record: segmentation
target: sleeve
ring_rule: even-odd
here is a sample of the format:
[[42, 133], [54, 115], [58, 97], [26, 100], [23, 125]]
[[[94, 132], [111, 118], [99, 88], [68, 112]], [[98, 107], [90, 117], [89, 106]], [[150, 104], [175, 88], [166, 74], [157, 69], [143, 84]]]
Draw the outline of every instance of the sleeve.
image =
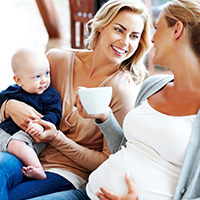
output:
[[84, 169], [86, 169], [84, 171], [88, 173], [93, 171], [101, 164], [107, 159], [110, 154], [109, 151], [108, 147], [106, 152], [105, 148], [101, 151], [93, 150], [95, 149], [90, 149], [77, 143], [71, 139], [67, 137], [60, 131], [59, 130], [57, 136], [52, 142], [48, 143], [59, 151], [61, 151], [63, 155], [64, 155], [70, 159], [75, 163], [76, 163]]
[[6, 100], [12, 99], [21, 92], [19, 92], [19, 88], [16, 84], [11, 86], [10, 86], [6, 89], [0, 92], [0, 108]]
[[100, 129], [104, 135], [108, 143], [108, 146], [112, 154], [117, 152], [121, 147], [122, 145], [125, 146], [126, 141], [127, 141], [125, 137], [122, 129], [117, 121], [114, 116], [111, 109], [110, 114], [109, 118], [106, 121], [102, 123], [98, 123], [98, 120], [95, 120], [95, 122]]
[[47, 121], [49, 121], [57, 125], [59, 124], [61, 120], [62, 114], [61, 107], [62, 109], [61, 100], [59, 93], [56, 90], [52, 92], [52, 94], [47, 96], [43, 101], [44, 106], [44, 110], [43, 115], [44, 115], [43, 119]]
[[115, 87], [113, 87], [113, 92], [114, 97], [110, 105], [111, 111], [111, 113], [109, 117], [106, 122], [102, 123], [98, 123], [97, 119], [95, 122], [102, 132], [106, 139], [111, 153], [114, 153], [120, 149], [122, 145], [125, 145], [126, 141], [127, 141], [125, 137], [122, 129], [123, 121], [128, 112], [132, 110], [134, 107], [135, 101], [137, 97], [140, 87], [141, 86], [136, 86], [134, 82], [131, 77], [126, 74], [123, 74], [123, 77], [120, 77], [120, 80], [118, 80], [114, 83]]
[[18, 91], [19, 87], [15, 84], [15, 85], [10, 86], [6, 89], [1, 91], [0, 94], [0, 105], [1, 121], [4, 121], [6, 119], [5, 112], [7, 103], [9, 99], [13, 99], [13, 95], [14, 96], [18, 95]]
[[4, 99], [4, 91], [1, 91], [0, 94], [0, 108], [2, 106], [6, 99]]

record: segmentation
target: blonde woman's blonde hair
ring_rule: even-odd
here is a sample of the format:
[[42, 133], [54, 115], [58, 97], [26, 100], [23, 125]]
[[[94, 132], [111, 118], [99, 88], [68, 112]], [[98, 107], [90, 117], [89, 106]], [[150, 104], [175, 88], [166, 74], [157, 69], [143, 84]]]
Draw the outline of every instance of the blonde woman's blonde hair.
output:
[[177, 21], [181, 21], [183, 24], [188, 33], [191, 46], [194, 52], [199, 59], [200, 59], [200, 0], [173, 0], [173, 1], [166, 3], [162, 11], [164, 14], [169, 27], [171, 27], [175, 25]]
[[86, 44], [87, 48], [91, 49], [95, 49], [97, 42], [99, 34], [99, 29], [105, 27], [112, 22], [115, 17], [117, 16], [120, 11], [125, 10], [132, 11], [137, 14], [141, 16], [144, 22], [144, 28], [139, 43], [138, 48], [134, 54], [129, 58], [121, 63], [119, 67], [120, 70], [126, 71], [130, 72], [133, 77], [134, 81], [138, 84], [142, 82], [148, 75], [148, 72], [146, 68], [144, 63], [146, 58], [147, 53], [151, 45], [151, 30], [149, 13], [147, 8], [145, 4], [140, 0], [110, 0], [104, 4], [98, 11], [94, 17], [94, 18], [90, 20], [87, 24], [87, 28], [89, 35], [86, 40]]

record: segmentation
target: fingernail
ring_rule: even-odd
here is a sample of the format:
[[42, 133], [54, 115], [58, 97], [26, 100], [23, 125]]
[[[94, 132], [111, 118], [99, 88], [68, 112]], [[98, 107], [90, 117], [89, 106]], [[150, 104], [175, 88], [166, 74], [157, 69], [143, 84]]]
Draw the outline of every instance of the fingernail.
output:
[[129, 179], [131, 177], [130, 172], [127, 172], [126, 175]]

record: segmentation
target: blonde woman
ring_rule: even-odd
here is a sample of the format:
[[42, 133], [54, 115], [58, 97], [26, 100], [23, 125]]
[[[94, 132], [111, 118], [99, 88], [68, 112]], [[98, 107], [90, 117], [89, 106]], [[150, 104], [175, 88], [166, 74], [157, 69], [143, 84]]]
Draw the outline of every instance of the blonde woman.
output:
[[[87, 187], [87, 196], [85, 191], [77, 190], [73, 190], [50, 195], [45, 199], [70, 200], [96, 199], [107, 200], [172, 200], [200, 200], [200, 194], [199, 186], [200, 180], [200, 88], [200, 0], [173, 0], [166, 4], [161, 13], [155, 25], [156, 30], [152, 40], [155, 47], [155, 51], [153, 61], [155, 65], [168, 66], [171, 70], [174, 76], [162, 75], [158, 75], [147, 78], [142, 86], [135, 104], [136, 108], [129, 112], [125, 117], [122, 129], [112, 115], [108, 112], [103, 115], [96, 116], [99, 127], [102, 131], [107, 139], [110, 150], [114, 152], [121, 148], [118, 152], [112, 155], [90, 175]], [[126, 144], [125, 147], [121, 147], [121, 143]]]
[[[24, 182], [20, 169], [21, 162], [9, 154], [1, 153], [0, 170], [1, 183], [0, 192], [0, 199], [27, 199], [33, 197], [64, 190], [77, 189], [83, 188], [87, 182], [89, 174], [94, 170], [108, 158], [110, 153], [106, 140], [102, 133], [92, 119], [85, 119], [81, 117], [77, 109], [76, 91], [78, 86], [91, 87], [101, 87], [112, 86], [113, 92], [110, 107], [119, 124], [121, 125], [125, 116], [133, 107], [138, 91], [137, 84], [141, 83], [147, 75], [147, 71], [144, 65], [144, 60], [147, 52], [150, 46], [150, 23], [147, 7], [139, 0], [110, 0], [105, 4], [88, 24], [88, 29], [90, 32], [87, 42], [88, 49], [81, 50], [67, 49], [52, 49], [46, 54], [50, 64], [51, 84], [60, 94], [62, 102], [62, 119], [57, 131], [56, 126], [49, 125], [44, 133], [40, 138], [34, 138], [38, 142], [45, 142], [49, 143], [40, 156], [41, 163], [47, 174], [47, 178], [42, 181], [29, 180]], [[41, 117], [39, 113], [32, 108], [18, 101], [10, 100], [1, 105], [1, 113], [12, 118], [22, 129], [27, 130], [27, 125], [28, 121]], [[14, 172], [10, 176], [10, 171]]]

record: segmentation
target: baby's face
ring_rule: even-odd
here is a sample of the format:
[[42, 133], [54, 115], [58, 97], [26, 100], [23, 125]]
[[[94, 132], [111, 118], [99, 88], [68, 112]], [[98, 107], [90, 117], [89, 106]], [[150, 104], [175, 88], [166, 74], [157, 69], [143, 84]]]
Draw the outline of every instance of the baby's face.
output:
[[40, 94], [41, 94], [49, 87], [50, 83], [50, 71], [49, 64], [47, 60], [40, 60], [42, 61], [38, 61], [31, 63], [30, 63], [29, 67], [24, 67], [24, 69], [21, 76], [22, 88], [29, 93]]

